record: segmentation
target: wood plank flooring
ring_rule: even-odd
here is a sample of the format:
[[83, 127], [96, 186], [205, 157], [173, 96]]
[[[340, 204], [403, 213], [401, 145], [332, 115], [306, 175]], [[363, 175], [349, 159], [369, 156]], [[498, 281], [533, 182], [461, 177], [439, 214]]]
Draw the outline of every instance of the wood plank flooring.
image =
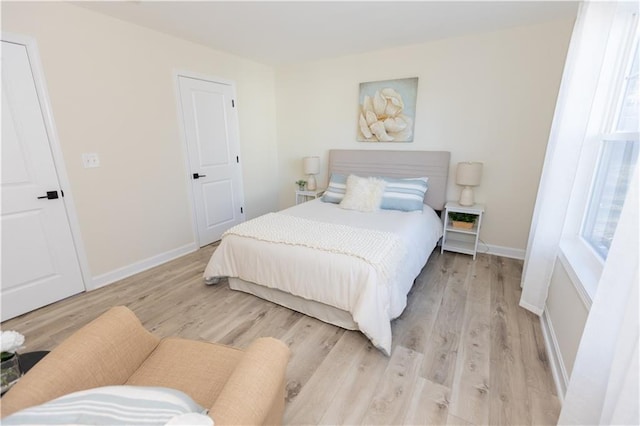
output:
[[160, 337], [175, 335], [245, 347], [258, 336], [273, 336], [286, 342], [293, 352], [288, 368], [285, 424], [434, 424], [477, 425], [556, 424], [560, 408], [547, 359], [538, 317], [518, 307], [522, 261], [480, 254], [475, 261], [468, 255], [434, 252], [413, 286], [405, 312], [392, 323], [394, 344], [389, 358], [374, 348], [361, 333], [341, 329], [247, 294], [231, 291], [226, 282], [210, 287], [203, 285], [202, 274], [215, 245], [103, 288], [72, 297], [3, 323], [1, 329], [21, 331], [26, 337], [25, 351], [52, 349], [73, 332], [112, 306], [125, 305], [135, 312], [147, 328]]

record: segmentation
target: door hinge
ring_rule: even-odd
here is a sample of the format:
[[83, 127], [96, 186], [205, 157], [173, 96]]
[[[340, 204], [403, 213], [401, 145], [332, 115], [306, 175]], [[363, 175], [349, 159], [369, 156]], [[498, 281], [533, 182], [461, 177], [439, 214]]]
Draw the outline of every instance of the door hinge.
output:
[[243, 212], [243, 207], [241, 207], [240, 209], [241, 211], [241, 215]]
[[236, 160], [238, 164], [239, 162], [239, 156], [236, 156]]
[[232, 98], [232, 107], [235, 107], [235, 102]]

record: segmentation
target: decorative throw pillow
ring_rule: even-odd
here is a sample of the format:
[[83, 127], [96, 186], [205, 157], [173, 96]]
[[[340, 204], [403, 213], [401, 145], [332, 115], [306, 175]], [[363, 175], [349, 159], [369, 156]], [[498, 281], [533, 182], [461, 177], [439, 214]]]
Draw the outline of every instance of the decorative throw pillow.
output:
[[380, 208], [382, 209], [406, 211], [423, 211], [424, 197], [428, 188], [427, 183], [429, 178], [415, 178], [399, 179], [382, 177], [386, 184]]
[[384, 180], [372, 177], [364, 178], [352, 175], [347, 178], [345, 195], [339, 205], [343, 209], [356, 210], [364, 212], [371, 212], [379, 209], [386, 184]]
[[[147, 425], [184, 424], [213, 425], [212, 419], [205, 415], [207, 411], [183, 392], [171, 388], [132, 386], [109, 386], [90, 389], [69, 394], [40, 405], [24, 409], [2, 419], [3, 425], [20, 425], [27, 424], [50, 425]], [[196, 416], [184, 416], [187, 414], [196, 414]]]
[[330, 178], [328, 186], [323, 195], [321, 199], [324, 202], [335, 203], [337, 204], [341, 202], [345, 194], [347, 176], [340, 174], [333, 173]]

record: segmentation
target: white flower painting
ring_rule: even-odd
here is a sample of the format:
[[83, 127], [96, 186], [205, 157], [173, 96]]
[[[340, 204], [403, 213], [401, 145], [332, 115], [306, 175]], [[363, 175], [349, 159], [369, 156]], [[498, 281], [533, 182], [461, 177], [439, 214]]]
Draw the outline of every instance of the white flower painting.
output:
[[413, 142], [413, 136], [418, 77], [412, 78], [362, 83], [360, 83], [360, 100], [358, 123], [357, 140], [368, 142]]

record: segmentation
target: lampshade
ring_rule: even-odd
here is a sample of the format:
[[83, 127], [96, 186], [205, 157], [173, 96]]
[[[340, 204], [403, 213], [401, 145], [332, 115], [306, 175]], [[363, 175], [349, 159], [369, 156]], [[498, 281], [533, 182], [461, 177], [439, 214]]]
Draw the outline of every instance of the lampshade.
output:
[[312, 156], [310, 157], [303, 157], [303, 163], [304, 173], [311, 175], [319, 174], [320, 170], [320, 158], [316, 156]]
[[463, 206], [472, 206], [475, 202], [472, 187], [480, 184], [483, 163], [477, 162], [462, 162], [457, 164], [456, 183], [464, 187], [461, 193], [458, 203]]
[[308, 175], [307, 189], [313, 191], [317, 190], [317, 184], [316, 180], [315, 175], [320, 173], [320, 158], [316, 156], [312, 156], [308, 157], [303, 157], [303, 165], [304, 173]]
[[458, 185], [467, 186], [476, 186], [480, 184], [482, 171], [483, 163], [477, 162], [461, 162], [457, 164], [456, 182]]

